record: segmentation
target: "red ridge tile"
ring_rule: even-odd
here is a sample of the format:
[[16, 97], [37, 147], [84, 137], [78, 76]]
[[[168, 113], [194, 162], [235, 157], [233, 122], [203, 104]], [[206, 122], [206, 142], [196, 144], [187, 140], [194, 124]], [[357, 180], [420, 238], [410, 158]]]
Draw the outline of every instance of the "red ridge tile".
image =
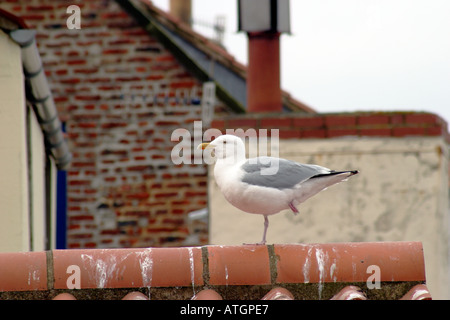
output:
[[[15, 253], [0, 253], [0, 291], [11, 291], [47, 290], [47, 274], [52, 274], [54, 278], [48, 279], [50, 289], [58, 289], [184, 287], [210, 285], [254, 285], [306, 283], [349, 282], [390, 281], [425, 281], [425, 274], [422, 244], [418, 242], [375, 242], [371, 243], [289, 244], [283, 244], [270, 246], [258, 245], [166, 248], [118, 249], [90, 249], [54, 250], [50, 252]], [[405, 299], [419, 299], [423, 294], [425, 299], [430, 297], [426, 287], [418, 287], [409, 296], [405, 295]], [[350, 295], [355, 288], [350, 287], [336, 295], [334, 299], [342, 299]], [[47, 259], [51, 255], [52, 260], [47, 271]], [[378, 278], [371, 277], [378, 272]]]
[[194, 248], [152, 248], [152, 258], [155, 263], [153, 269], [152, 286], [159, 286], [163, 287], [172, 286], [182, 286], [203, 285], [203, 266], [201, 248], [196, 247]]
[[246, 245], [242, 246], [207, 246], [209, 257], [209, 283], [212, 285], [247, 285], [270, 284], [271, 282], [268, 251], [266, 246], [258, 245]]
[[45, 252], [17, 252], [13, 253], [0, 253], [0, 291], [20, 291], [43, 290], [47, 290], [47, 258]]
[[[200, 248], [150, 248], [146, 249], [125, 249], [53, 250], [54, 275], [55, 281], [54, 285], [55, 289], [72, 289], [68, 287], [79, 284], [79, 288], [85, 288], [156, 287], [203, 285], [202, 273], [203, 267]], [[80, 274], [77, 281], [75, 273]]]
[[274, 245], [275, 253], [278, 257], [277, 266], [277, 283], [293, 283], [346, 282], [366, 282], [374, 272], [373, 268], [379, 267], [380, 281], [425, 281], [425, 273], [422, 244], [418, 242], [378, 242], [374, 243], [343, 243], [296, 245]]

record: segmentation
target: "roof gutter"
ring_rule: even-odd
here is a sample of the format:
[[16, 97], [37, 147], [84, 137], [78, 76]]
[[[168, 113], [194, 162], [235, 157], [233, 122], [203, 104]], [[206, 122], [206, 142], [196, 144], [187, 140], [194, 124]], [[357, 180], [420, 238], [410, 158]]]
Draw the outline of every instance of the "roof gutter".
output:
[[22, 62], [26, 83], [26, 96], [28, 101], [32, 106], [38, 119], [38, 121], [44, 133], [44, 137], [59, 170], [67, 170], [72, 159], [72, 155], [63, 134], [62, 127], [57, 111], [45, 74], [40, 56], [35, 39], [36, 31], [25, 29], [18, 29], [10, 32], [10, 36], [21, 48]]

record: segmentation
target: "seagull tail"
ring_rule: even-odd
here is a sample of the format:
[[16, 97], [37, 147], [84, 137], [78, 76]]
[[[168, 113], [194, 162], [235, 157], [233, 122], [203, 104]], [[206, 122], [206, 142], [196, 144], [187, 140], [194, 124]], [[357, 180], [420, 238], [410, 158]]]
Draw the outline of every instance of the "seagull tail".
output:
[[313, 196], [319, 192], [326, 189], [331, 186], [339, 183], [345, 181], [352, 176], [360, 172], [357, 170], [351, 170], [349, 171], [332, 171], [325, 173], [318, 174], [312, 177], [306, 181], [302, 184], [303, 190], [304, 193], [300, 199], [295, 199], [300, 203]]

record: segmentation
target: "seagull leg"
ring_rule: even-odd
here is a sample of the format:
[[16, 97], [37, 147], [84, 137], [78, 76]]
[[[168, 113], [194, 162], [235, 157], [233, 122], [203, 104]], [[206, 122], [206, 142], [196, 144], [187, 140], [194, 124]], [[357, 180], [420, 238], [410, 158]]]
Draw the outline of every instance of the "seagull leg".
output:
[[264, 215], [264, 229], [262, 241], [258, 244], [264, 245], [266, 242], [266, 235], [269, 224], [268, 216], [266, 215]]
[[295, 215], [297, 215], [299, 212], [297, 208], [293, 205], [293, 202], [290, 202], [289, 205], [290, 208], [294, 214]]
[[264, 228], [262, 241], [261, 241], [257, 243], [252, 244], [248, 243], [243, 243], [243, 245], [265, 245], [266, 243], [266, 235], [269, 224], [268, 216], [266, 215], [264, 215]]

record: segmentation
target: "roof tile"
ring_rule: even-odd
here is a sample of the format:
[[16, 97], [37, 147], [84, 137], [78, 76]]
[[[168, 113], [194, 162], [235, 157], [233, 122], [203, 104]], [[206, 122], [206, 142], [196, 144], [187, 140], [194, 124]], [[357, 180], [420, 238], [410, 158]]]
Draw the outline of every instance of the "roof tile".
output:
[[192, 300], [223, 300], [222, 296], [214, 290], [210, 289], [204, 289], [199, 292], [192, 297]]
[[0, 291], [18, 291], [41, 290], [47, 290], [47, 257], [45, 252], [15, 252], [13, 253], [0, 253]]
[[274, 245], [275, 253], [278, 257], [277, 268], [277, 283], [340, 282], [366, 282], [371, 273], [371, 265], [383, 270], [380, 274], [380, 281], [398, 281], [425, 280], [425, 272], [423, 260], [423, 250], [420, 242], [410, 242], [406, 245], [401, 242], [384, 242], [383, 244], [366, 242], [367, 243], [341, 243], [298, 245], [291, 244], [283, 245]]
[[54, 285], [55, 289], [72, 289], [73, 278], [69, 277], [79, 271], [79, 288], [120, 288], [186, 286], [203, 284], [202, 274], [203, 266], [200, 248], [148, 248], [146, 249], [97, 249], [83, 250], [79, 249], [67, 250], [53, 250], [53, 258], [55, 281]]
[[[358, 286], [346, 286], [333, 296], [330, 300], [367, 300], [366, 296]], [[431, 300], [432, 298], [428, 288], [423, 284], [419, 284], [410, 289], [400, 300]], [[260, 300], [294, 300], [294, 296], [288, 289], [281, 287], [276, 287], [268, 291]], [[191, 300], [223, 300], [223, 298], [216, 290], [210, 289], [204, 289], [192, 296]], [[124, 296], [121, 300], [149, 300], [149, 297], [138, 291], [131, 291]], [[51, 300], [78, 300], [72, 294], [66, 293], [60, 293]]]
[[[59, 300], [92, 298], [139, 299], [150, 297], [154, 299], [189, 299], [194, 295], [193, 299], [241, 299], [317, 299], [316, 291], [319, 287], [319, 298], [339, 300], [400, 298], [418, 300], [432, 298], [425, 284], [425, 277], [422, 244], [418, 242], [376, 242], [366, 243], [290, 244], [166, 248], [55, 250], [44, 252], [16, 253], [0, 253], [0, 294], [3, 299], [40, 299], [47, 297]], [[373, 294], [369, 283], [378, 267], [378, 279], [381, 285], [381, 294]], [[46, 275], [52, 275], [48, 280]]]
[[329, 300], [367, 300], [366, 296], [364, 294], [359, 287], [355, 286], [347, 286], [341, 290], [334, 296]]
[[292, 293], [288, 290], [284, 288], [280, 287], [276, 287], [276, 288], [270, 290], [261, 300], [294, 300], [294, 297]]
[[268, 251], [266, 246], [254, 245], [246, 245], [242, 246], [207, 246], [209, 257], [209, 283], [212, 285], [235, 285], [239, 284], [244, 285], [270, 284], [271, 282]]
[[407, 294], [406, 294], [399, 300], [431, 300], [432, 298], [430, 293], [426, 285], [423, 284], [419, 284], [410, 289]]
[[140, 292], [133, 291], [124, 296], [122, 300], [149, 300], [149, 298], [142, 293]]
[[60, 294], [59, 294], [52, 299], [53, 300], [77, 300], [74, 296], [68, 293], [62, 293]]

